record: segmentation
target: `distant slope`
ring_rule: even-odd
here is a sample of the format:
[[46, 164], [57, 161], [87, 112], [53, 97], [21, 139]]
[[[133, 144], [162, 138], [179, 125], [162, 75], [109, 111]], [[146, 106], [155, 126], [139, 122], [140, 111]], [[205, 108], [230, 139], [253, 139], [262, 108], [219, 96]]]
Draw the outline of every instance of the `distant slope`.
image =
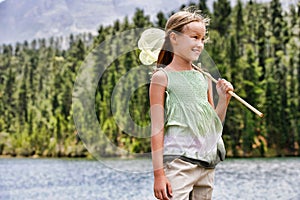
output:
[[141, 8], [148, 11], [146, 14], [152, 13], [155, 14], [160, 10], [167, 12], [173, 9], [177, 9], [184, 3], [190, 2], [186, 0], [175, 0], [169, 1], [157, 0], [151, 1], [147, 0], [143, 1], [135, 0], [131, 0], [127, 1], [123, 0], [6, 0], [0, 3], [0, 43], [13, 43], [17, 41], [31, 40], [34, 38], [41, 38], [53, 36], [69, 35], [70, 33], [95, 32], [100, 25], [101, 24], [105, 25], [110, 24], [117, 19], [123, 19], [126, 15], [131, 16], [137, 7]]
[[[31, 40], [35, 38], [46, 38], [52, 36], [65, 36], [71, 33], [78, 34], [76, 33], [88, 32], [95, 33], [100, 25], [105, 25], [110, 24], [117, 19], [123, 19], [126, 15], [131, 17], [137, 7], [144, 9], [146, 15], [151, 15], [152, 21], [160, 10], [168, 14], [171, 10], [177, 9], [183, 4], [187, 4], [190, 2], [198, 2], [198, 0], [174, 0], [170, 1], [162, 0], [6, 0], [0, 3], [0, 44], [5, 43], [14, 43], [17, 41]], [[213, 0], [207, 0], [208, 7], [212, 8]], [[269, 1], [271, 0], [259, 0], [256, 2]], [[237, 1], [231, 1], [232, 5]], [[282, 1], [286, 3], [287, 5], [287, 1]], [[247, 2], [247, 0], [242, 1]]]

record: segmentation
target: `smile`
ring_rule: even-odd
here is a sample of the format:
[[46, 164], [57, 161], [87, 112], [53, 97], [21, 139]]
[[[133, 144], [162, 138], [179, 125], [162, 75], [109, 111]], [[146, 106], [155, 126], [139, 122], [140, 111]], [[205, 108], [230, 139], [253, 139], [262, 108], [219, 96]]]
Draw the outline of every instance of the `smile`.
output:
[[192, 49], [193, 52], [200, 54], [201, 52], [201, 50], [199, 49]]

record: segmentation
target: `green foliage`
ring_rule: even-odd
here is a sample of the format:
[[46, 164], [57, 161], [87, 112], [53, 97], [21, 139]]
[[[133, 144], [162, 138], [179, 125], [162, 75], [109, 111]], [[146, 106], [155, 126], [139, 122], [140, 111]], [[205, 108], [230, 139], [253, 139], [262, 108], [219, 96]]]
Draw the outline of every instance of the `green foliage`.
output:
[[[68, 38], [39, 39], [13, 45], [1, 45], [0, 53], [0, 154], [16, 156], [88, 156], [87, 151], [81, 140], [88, 145], [90, 151], [101, 156], [127, 155], [118, 151], [118, 147], [128, 153], [141, 153], [150, 152], [150, 135], [144, 128], [150, 124], [149, 109], [148, 85], [138, 86], [128, 98], [125, 93], [131, 88], [135, 81], [150, 80], [149, 74], [144, 71], [127, 77], [127, 81], [116, 91], [115, 113], [112, 113], [111, 102], [113, 92], [119, 82], [130, 70], [139, 65], [138, 50], [132, 50], [127, 44], [139, 36], [134, 30], [121, 41], [117, 39], [120, 32], [136, 28], [142, 28], [154, 26], [161, 28], [165, 27], [168, 13], [158, 12], [156, 22], [151, 22], [149, 16], [145, 16], [143, 10], [137, 9], [131, 21], [127, 17], [122, 21], [116, 20], [112, 26], [100, 26], [96, 37], [90, 34], [72, 35]], [[211, 17], [212, 22], [209, 31], [210, 40], [206, 49], [217, 65], [222, 76], [233, 83], [237, 94], [255, 107], [264, 112], [265, 117], [261, 119], [232, 98], [227, 114], [223, 135], [229, 156], [238, 156], [299, 155], [300, 131], [299, 119], [300, 111], [300, 58], [300, 31], [299, 4], [291, 7], [289, 13], [283, 13], [279, 0], [273, 0], [268, 4], [255, 3], [250, 1], [244, 5], [239, 0], [234, 8], [230, 8], [230, 2], [226, 0], [219, 0], [214, 3], [214, 10], [210, 13], [205, 0], [200, 0], [197, 6], [203, 9], [204, 13]], [[102, 47], [92, 54], [96, 65], [101, 67], [117, 55], [117, 58], [111, 62], [106, 70], [100, 69], [103, 73], [96, 89], [94, 106], [99, 124], [104, 134], [96, 134], [89, 130], [85, 130], [84, 137], [76, 131], [72, 110], [72, 94], [76, 77], [85, 58], [92, 49], [102, 44]], [[122, 127], [128, 124], [131, 119], [136, 125], [125, 130]], [[85, 96], [87, 91], [76, 91], [76, 94]], [[101, 54], [109, 55], [106, 59], [96, 57]], [[84, 110], [84, 105], [78, 105], [77, 111]], [[99, 75], [91, 72], [91, 78], [95, 78]], [[118, 56], [121, 52], [127, 52], [123, 55]], [[70, 44], [67, 48], [63, 44]], [[125, 112], [131, 114], [126, 117]]]
[[218, 0], [213, 3], [213, 10], [214, 10], [212, 18], [212, 28], [216, 30], [223, 36], [228, 34], [228, 31], [230, 27], [231, 22], [230, 13], [231, 15], [231, 10], [230, 1], [226, 0]]

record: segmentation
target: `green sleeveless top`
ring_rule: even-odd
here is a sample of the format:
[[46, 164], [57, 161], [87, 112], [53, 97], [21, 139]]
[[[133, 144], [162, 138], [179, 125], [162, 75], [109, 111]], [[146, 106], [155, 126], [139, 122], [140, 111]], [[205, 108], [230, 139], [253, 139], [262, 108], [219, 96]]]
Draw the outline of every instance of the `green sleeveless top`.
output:
[[222, 123], [214, 109], [209, 103], [207, 94], [208, 90], [208, 81], [203, 75], [203, 74], [195, 70], [175, 71], [167, 71], [161, 68], [160, 69], [166, 74], [168, 82], [166, 90], [165, 107], [165, 121], [164, 150], [164, 156], [182, 156], [193, 159], [207, 162], [209, 166], [213, 166], [219, 161], [217, 148], [221, 145], [221, 149], [225, 147], [221, 138], [223, 128]]

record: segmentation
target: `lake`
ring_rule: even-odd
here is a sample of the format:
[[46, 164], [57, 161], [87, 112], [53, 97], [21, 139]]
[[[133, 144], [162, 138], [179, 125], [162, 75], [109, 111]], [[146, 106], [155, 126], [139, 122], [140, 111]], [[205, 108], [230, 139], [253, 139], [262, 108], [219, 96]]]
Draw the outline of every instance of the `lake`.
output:
[[[103, 161], [96, 161], [81, 159], [41, 159], [19, 158], [2, 158], [0, 161], [0, 199], [6, 200], [15, 199], [50, 199], [61, 200], [76, 199], [123, 200], [129, 199], [132, 200], [150, 200], [155, 199], [152, 192], [153, 182], [153, 177], [151, 171], [151, 159], [133, 159], [129, 160], [121, 159], [111, 159]], [[217, 166], [216, 170], [215, 185], [215, 189], [213, 193], [213, 199], [224, 200], [250, 200], [254, 199], [259, 200], [300, 200], [300, 158], [267, 158], [265, 159], [228, 159]]]

